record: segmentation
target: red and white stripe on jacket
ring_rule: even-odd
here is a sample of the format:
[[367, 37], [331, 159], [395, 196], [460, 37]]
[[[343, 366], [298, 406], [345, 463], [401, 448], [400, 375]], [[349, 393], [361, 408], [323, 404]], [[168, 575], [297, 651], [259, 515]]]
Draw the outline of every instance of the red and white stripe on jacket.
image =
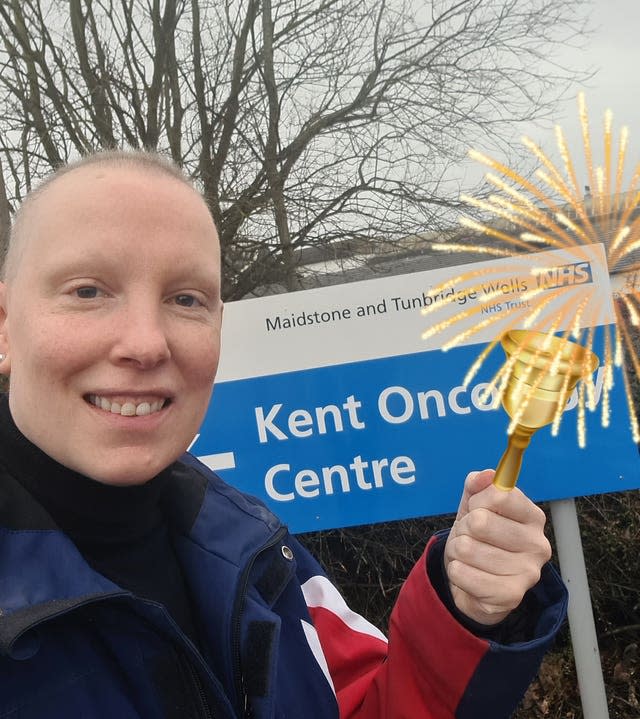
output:
[[474, 636], [457, 622], [442, 603], [428, 580], [425, 556], [415, 566], [401, 590], [391, 618], [389, 640], [373, 625], [350, 609], [334, 585], [324, 576], [312, 576], [301, 585], [313, 624], [303, 622], [303, 627], [312, 652], [336, 694], [342, 719], [453, 719], [460, 700], [480, 662], [489, 649], [489, 643]]

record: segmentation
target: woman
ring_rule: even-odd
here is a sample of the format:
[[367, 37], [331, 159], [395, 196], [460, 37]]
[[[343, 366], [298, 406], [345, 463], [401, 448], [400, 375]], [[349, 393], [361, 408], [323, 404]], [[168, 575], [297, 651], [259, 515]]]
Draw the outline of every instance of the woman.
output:
[[503, 493], [490, 486], [491, 471], [469, 475], [452, 533], [433, 538], [404, 586], [392, 616], [390, 640], [350, 610], [317, 565], [264, 506], [230, 488], [184, 451], [197, 431], [209, 401], [218, 360], [222, 314], [219, 244], [208, 207], [177, 169], [153, 154], [112, 152], [93, 155], [59, 171], [26, 199], [16, 217], [0, 286], [0, 372], [10, 376], [10, 389], [0, 408], [0, 716], [14, 719], [239, 717], [312, 719], [423, 717], [433, 719], [510, 716], [565, 614], [566, 594], [549, 565], [543, 513], [518, 491]]

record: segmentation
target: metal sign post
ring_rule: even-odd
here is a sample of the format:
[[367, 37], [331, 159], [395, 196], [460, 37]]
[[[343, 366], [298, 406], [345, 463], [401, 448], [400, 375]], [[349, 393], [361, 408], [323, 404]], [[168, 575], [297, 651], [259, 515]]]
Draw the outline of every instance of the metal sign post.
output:
[[575, 502], [574, 498], [554, 501], [550, 503], [553, 525], [562, 577], [568, 587], [569, 595], [568, 615], [580, 697], [583, 709], [584, 719], [608, 719], [609, 715], [606, 695], [589, 589]]

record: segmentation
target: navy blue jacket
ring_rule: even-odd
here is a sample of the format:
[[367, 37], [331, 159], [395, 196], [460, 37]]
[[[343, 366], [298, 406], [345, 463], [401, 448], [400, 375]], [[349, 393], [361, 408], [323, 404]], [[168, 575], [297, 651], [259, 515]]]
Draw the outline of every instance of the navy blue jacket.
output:
[[[173, 472], [167, 507], [178, 557], [193, 599], [200, 646], [196, 647], [180, 630], [161, 604], [134, 597], [89, 567], [75, 547], [34, 500], [10, 475], [0, 472], [0, 719], [187, 719], [191, 717], [274, 719], [402, 719], [469, 719], [508, 717], [536, 670], [543, 653], [563, 619], [567, 596], [552, 568], [546, 568], [541, 583], [533, 590], [536, 615], [535, 638], [513, 645], [500, 645], [478, 638], [459, 625], [439, 600], [428, 579], [425, 559], [417, 564], [401, 593], [392, 618], [390, 641], [348, 608], [312, 558], [261, 503], [234, 490], [191, 457], [186, 455]], [[433, 540], [428, 551], [437, 552], [443, 541]]]

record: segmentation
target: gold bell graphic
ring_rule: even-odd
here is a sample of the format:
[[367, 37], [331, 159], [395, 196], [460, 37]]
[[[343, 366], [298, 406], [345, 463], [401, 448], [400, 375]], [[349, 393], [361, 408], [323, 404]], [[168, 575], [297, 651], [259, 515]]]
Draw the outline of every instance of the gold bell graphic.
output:
[[591, 375], [598, 367], [599, 359], [594, 353], [578, 344], [546, 333], [523, 330], [513, 330], [505, 334], [501, 342], [507, 357], [507, 364], [513, 365], [502, 398], [503, 406], [511, 418], [516, 420], [516, 424], [509, 436], [507, 448], [499, 462], [493, 482], [498, 488], [508, 491], [515, 487], [520, 471], [523, 454], [533, 434], [542, 427], [552, 423], [557, 413], [562, 410], [578, 381]]

